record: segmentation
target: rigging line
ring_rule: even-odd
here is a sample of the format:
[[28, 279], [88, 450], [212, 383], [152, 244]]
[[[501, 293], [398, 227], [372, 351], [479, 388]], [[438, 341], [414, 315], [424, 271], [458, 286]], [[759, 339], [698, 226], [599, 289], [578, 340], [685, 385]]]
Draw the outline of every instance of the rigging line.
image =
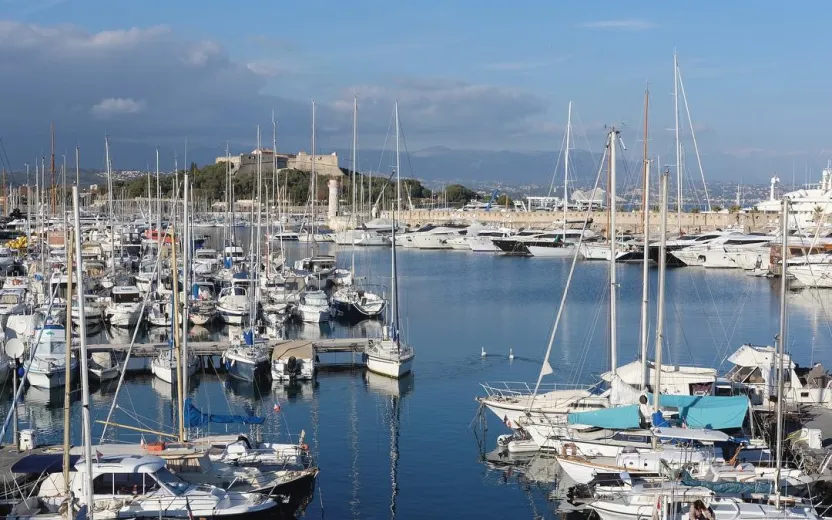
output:
[[[382, 148], [382, 152], [380, 156], [376, 171], [379, 172], [384, 171], [381, 168], [385, 153], [387, 149], [388, 142], [390, 135], [394, 122], [395, 115], [395, 111], [391, 113], [390, 119]], [[373, 200], [372, 191], [370, 194], [370, 200]]]
[[[568, 127], [564, 134], [560, 148], [553, 170], [548, 193], [547, 192], [547, 196], [551, 197], [554, 190], [555, 182], [558, 175], [557, 169], [560, 164], [561, 159], [563, 155], [563, 151], [565, 147], [565, 143], [569, 130]], [[569, 172], [565, 172], [564, 177], [568, 180]]]
[[[830, 325], [829, 315], [827, 311], [827, 307], [824, 302], [823, 298], [820, 297], [820, 293], [818, 288], [814, 288], [815, 290], [813, 294], [816, 298], [817, 303], [820, 305], [826, 326], [831, 338], [832, 336], [832, 325]], [[820, 234], [820, 226], [817, 226], [813, 240], [806, 255], [810, 253], [815, 246]], [[798, 222], [796, 212], [790, 212], [790, 214], [794, 220], [795, 227], [799, 236], [802, 235], [802, 230], [799, 222]], [[807, 262], [811, 276], [815, 276], [811, 262]], [[814, 362], [814, 341], [813, 343], [810, 356], [811, 362]], [[781, 250], [781, 259], [784, 258], [783, 252]], [[825, 205], [822, 212], [825, 213], [826, 207]], [[812, 288], [807, 288], [811, 291]]]
[[12, 170], [11, 165], [8, 157], [2, 137], [1, 135], [0, 137], [0, 151], [2, 151], [2, 156], [4, 163], [8, 169], [9, 171], [10, 176], [12, 172]]

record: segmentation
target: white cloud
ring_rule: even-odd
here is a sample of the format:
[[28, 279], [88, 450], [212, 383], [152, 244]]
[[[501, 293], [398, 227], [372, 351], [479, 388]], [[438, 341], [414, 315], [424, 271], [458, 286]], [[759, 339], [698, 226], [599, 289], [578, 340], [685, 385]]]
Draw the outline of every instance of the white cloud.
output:
[[619, 19], [617, 20], [603, 20], [586, 22], [579, 25], [583, 28], [598, 29], [618, 30], [637, 31], [646, 30], [658, 28], [658, 25], [647, 20], [641, 19]]
[[107, 98], [102, 100], [91, 108], [92, 115], [99, 118], [107, 118], [122, 115], [126, 115], [135, 114], [142, 111], [145, 107], [145, 102], [142, 100], [135, 100], [131, 98]]

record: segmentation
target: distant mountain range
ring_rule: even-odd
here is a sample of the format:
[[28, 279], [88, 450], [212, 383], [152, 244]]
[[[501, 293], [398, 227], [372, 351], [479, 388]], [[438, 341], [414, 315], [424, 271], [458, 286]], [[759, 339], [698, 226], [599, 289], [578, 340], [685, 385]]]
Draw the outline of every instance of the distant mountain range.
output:
[[[557, 151], [461, 150], [444, 147], [431, 147], [401, 154], [402, 175], [418, 178], [433, 186], [445, 183], [491, 183], [509, 186], [529, 186], [548, 187], [554, 178], [554, 185], [562, 185], [563, 160]], [[819, 182], [821, 168], [827, 163], [824, 157], [781, 156], [763, 151], [751, 151], [738, 154], [712, 153], [701, 155], [707, 182], [715, 181], [763, 185], [767, 183], [775, 171], [784, 183]], [[118, 142], [111, 145], [113, 166], [117, 170], [143, 170], [155, 167], [155, 148], [134, 142]], [[592, 186], [597, 173], [600, 155], [583, 150], [573, 150], [570, 155], [570, 183], [577, 187]], [[392, 152], [377, 150], [359, 150], [360, 171], [377, 171], [388, 174], [392, 171], [395, 159]], [[82, 184], [99, 182], [98, 172], [104, 169], [103, 150], [88, 151], [82, 147]], [[623, 154], [630, 160], [629, 164], [619, 161], [619, 183], [624, 186], [634, 186], [640, 183], [641, 158], [639, 151], [631, 150]], [[190, 146], [187, 160], [202, 165], [213, 163], [218, 155], [223, 155], [223, 150], [216, 147]], [[687, 168], [690, 183], [701, 184], [699, 171], [694, 154], [688, 153]], [[174, 150], [160, 149], [161, 171], [172, 171]], [[350, 167], [350, 153], [348, 149], [323, 149], [319, 153], [338, 152], [341, 167]], [[17, 171], [13, 176], [13, 183], [25, 183], [25, 175]], [[183, 151], [177, 151], [179, 168], [186, 168]], [[68, 176], [74, 179], [74, 168], [69, 166]]]

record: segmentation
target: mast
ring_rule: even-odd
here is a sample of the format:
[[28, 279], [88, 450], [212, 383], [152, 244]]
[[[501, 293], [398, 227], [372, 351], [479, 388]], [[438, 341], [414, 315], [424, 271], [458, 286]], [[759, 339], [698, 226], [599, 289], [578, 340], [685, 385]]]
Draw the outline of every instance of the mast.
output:
[[[310, 181], [311, 193], [311, 224], [309, 233], [311, 233], [309, 239], [307, 240], [307, 244], [314, 242], [315, 224], [315, 201], [317, 194], [317, 188], [316, 159], [315, 155], [316, 151], [316, 138], [315, 134], [316, 112], [316, 105], [314, 99], [312, 102], [312, 125], [311, 148], [312, 152], [311, 157], [312, 164], [311, 169], [311, 177]], [[313, 248], [313, 255], [314, 253], [314, 246]]]
[[[257, 183], [256, 202], [257, 214], [256, 253], [254, 265], [254, 274], [255, 280], [254, 299], [251, 306], [251, 320], [250, 324], [253, 330], [255, 322], [257, 304], [260, 298], [260, 270], [262, 255], [262, 244], [261, 240], [262, 230], [262, 148], [258, 154], [257, 175]], [[261, 146], [260, 128], [258, 124], [257, 129], [257, 137], [258, 147]]]
[[645, 90], [644, 124], [643, 159], [643, 203], [642, 207], [643, 217], [643, 256], [642, 275], [643, 279], [642, 290], [641, 321], [641, 337], [640, 335], [642, 389], [646, 388], [649, 379], [647, 373], [647, 356], [649, 336], [649, 232], [650, 208], [649, 204], [650, 172], [650, 162], [648, 156], [648, 130], [649, 90]]
[[156, 150], [156, 170], [157, 204], [157, 213], [156, 228], [158, 244], [157, 255], [161, 255], [162, 243], [163, 239], [161, 229], [162, 202], [161, 193], [159, 162], [159, 151], [157, 145]]
[[113, 188], [108, 136], [105, 135], [105, 156], [107, 172], [108, 186], [109, 221], [112, 268], [113, 277], [115, 278], [116, 270], [115, 249], [114, 245], [115, 241], [115, 229], [113, 219]]
[[[63, 476], [66, 489], [70, 490], [70, 457], [69, 453], [71, 441], [70, 435], [71, 431], [71, 412], [70, 408], [71, 400], [71, 370], [67, 370], [71, 365], [72, 347], [71, 349], [72, 333], [72, 308], [74, 265], [73, 264], [73, 246], [65, 241], [67, 257], [67, 293], [66, 324], [65, 330], [66, 338], [65, 366], [67, 367], [65, 380], [64, 399], [64, 427], [63, 446], [64, 450], [63, 459]], [[72, 519], [71, 508], [68, 508], [68, 518]], [[79, 306], [83, 305], [81, 298], [79, 298]], [[64, 224], [66, 224], [66, 217], [64, 217]], [[68, 236], [72, 237], [72, 233]]]
[[567, 216], [568, 196], [568, 181], [569, 159], [571, 124], [572, 101], [570, 101], [568, 105], [568, 113], [566, 133], [566, 146], [565, 150], [564, 173], [563, 202], [563, 234], [564, 240], [566, 235]]
[[[357, 112], [358, 108], [357, 103], [357, 96], [354, 95], [353, 118], [352, 152], [351, 179], [351, 186], [352, 202], [351, 215], [350, 219], [352, 223], [353, 227], [357, 226], [356, 201], [356, 193], [355, 186], [357, 162]], [[354, 263], [354, 252], [353, 254], [353, 265]]]
[[[665, 171], [661, 176], [661, 208], [660, 237], [659, 266], [657, 297], [657, 315], [655, 345], [655, 366], [653, 390], [654, 399], [653, 404], [654, 412], [660, 412], [661, 374], [662, 358], [664, 338], [665, 291], [666, 253], [667, 227], [668, 185], [669, 172]], [[657, 442], [654, 437], [653, 442]]]
[[610, 228], [609, 232], [610, 242], [610, 343], [611, 371], [613, 378], [617, 373], [617, 303], [616, 242], [616, 143], [618, 136], [618, 131], [613, 127], [610, 132], [610, 184], [609, 188], [610, 194]]
[[674, 106], [675, 128], [675, 142], [677, 181], [677, 218], [678, 232], [682, 234], [682, 171], [683, 173], [679, 120], [678, 91], [678, 66], [677, 55], [674, 48], [673, 62], [674, 60]]
[[[184, 379], [182, 375], [187, 369], [185, 367], [187, 360], [183, 359], [181, 337], [177, 332], [173, 334], [176, 359], [177, 403], [178, 409], [178, 434], [180, 442], [185, 442], [186, 438], [184, 426]], [[172, 317], [174, 330], [180, 326], [179, 321], [179, 310], [178, 267], [176, 253], [176, 239], [175, 228], [176, 206], [174, 203], [172, 213], [172, 220], [169, 226], [167, 235], [171, 237], [171, 259], [173, 283], [173, 310]]]
[[50, 168], [51, 178], [50, 189], [51, 211], [53, 217], [56, 213], [56, 194], [55, 171], [55, 133], [54, 122], [51, 125], [51, 149]]
[[777, 345], [777, 381], [778, 389], [776, 409], [777, 419], [776, 452], [776, 474], [775, 483], [778, 483], [775, 498], [775, 506], [780, 508], [780, 488], [779, 484], [781, 476], [783, 441], [783, 407], [784, 385], [784, 368], [785, 346], [787, 342], [787, 305], [786, 292], [788, 288], [788, 231], [789, 201], [787, 197], [783, 197], [782, 204], [783, 204], [781, 220], [781, 273], [780, 288], [781, 294], [779, 331]]
[[396, 220], [400, 207], [400, 158], [399, 135], [399, 125], [398, 104], [396, 101], [395, 108], [396, 156], [396, 173], [397, 195], [396, 203], [393, 207], [393, 211], [391, 243], [391, 295], [392, 299], [391, 320], [391, 335], [397, 349], [399, 348], [399, 325], [397, 275], [397, 263], [395, 238]]
[[[88, 517], [92, 520], [94, 512], [94, 501], [92, 485], [93, 478], [92, 463], [90, 400], [88, 376], [87, 340], [86, 331], [85, 308], [79, 297], [79, 322], [80, 350], [79, 354], [80, 362], [80, 378], [82, 394], [82, 410], [83, 432], [84, 452], [87, 480], [86, 484], [86, 501], [88, 505]], [[77, 292], [80, 296], [84, 294], [82, 251], [82, 239], [80, 229], [80, 218], [78, 186], [74, 186], [72, 191], [74, 211], [74, 229], [77, 284]], [[71, 338], [67, 337], [67, 349], [71, 344]]]
[[[183, 243], [183, 289], [185, 297], [183, 308], [182, 322], [181, 329], [182, 339], [181, 384], [183, 398], [188, 396], [189, 381], [188, 360], [188, 336], [187, 332], [189, 315], [189, 307], [188, 302], [191, 289], [189, 284], [190, 276], [190, 252], [192, 241], [190, 236], [189, 209], [190, 197], [189, 176], [189, 171], [185, 170], [184, 178]], [[182, 424], [183, 436], [183, 440], [187, 440], [187, 430]], [[179, 293], [178, 285], [174, 284], [174, 292]], [[175, 263], [173, 269], [177, 269]]]

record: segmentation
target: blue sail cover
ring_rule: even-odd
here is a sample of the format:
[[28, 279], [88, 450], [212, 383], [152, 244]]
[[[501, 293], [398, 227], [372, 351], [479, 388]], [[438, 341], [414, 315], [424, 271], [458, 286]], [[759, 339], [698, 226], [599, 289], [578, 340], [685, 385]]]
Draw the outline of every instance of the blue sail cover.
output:
[[[661, 409], [677, 408], [679, 412], [679, 417], [688, 427], [695, 428], [722, 429], [733, 429], [742, 427], [748, 412], [749, 402], [747, 396], [704, 396], [666, 395], [662, 394], [660, 398], [660, 405]], [[649, 398], [652, 403], [653, 397], [650, 393]]]
[[253, 424], [258, 425], [265, 423], [265, 417], [250, 415], [246, 416], [240, 415], [233, 415], [211, 414], [203, 413], [193, 405], [190, 399], [185, 399], [185, 427], [200, 427], [210, 423], [223, 424]]
[[591, 411], [569, 413], [567, 418], [568, 424], [577, 424], [601, 428], [616, 429], [632, 429], [640, 427], [640, 414], [638, 405], [630, 405]]

